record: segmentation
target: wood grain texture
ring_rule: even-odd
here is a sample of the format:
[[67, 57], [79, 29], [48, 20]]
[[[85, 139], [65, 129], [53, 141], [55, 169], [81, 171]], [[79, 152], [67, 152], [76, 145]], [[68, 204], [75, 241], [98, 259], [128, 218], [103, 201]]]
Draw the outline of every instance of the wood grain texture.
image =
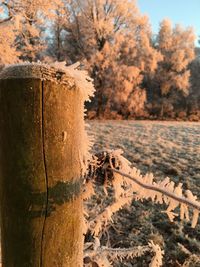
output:
[[[46, 267], [52, 266], [57, 267], [61, 266], [66, 267], [77, 267], [82, 266], [82, 246], [83, 242], [82, 237], [82, 202], [80, 194], [80, 168], [79, 149], [76, 145], [81, 137], [80, 127], [80, 110], [81, 100], [78, 90], [67, 90], [65, 86], [46, 81], [43, 83], [44, 117], [44, 144], [45, 164], [47, 172], [48, 188], [48, 205], [47, 209], [48, 213], [45, 221], [42, 258], [43, 266]], [[70, 199], [65, 198], [70, 195]]]
[[1, 117], [0, 138], [0, 198], [1, 220], [2, 258], [2, 265], [6, 267], [20, 267], [40, 266], [40, 261], [42, 233], [42, 229], [45, 218], [46, 202], [47, 195], [46, 188], [45, 171], [43, 158], [42, 123], [42, 85], [41, 80], [23, 79], [0, 80], [0, 111]]
[[82, 267], [83, 238], [82, 233], [82, 200], [80, 194], [81, 187], [79, 149], [75, 144], [80, 142], [81, 135], [79, 117], [81, 100], [77, 89], [69, 89], [60, 84], [35, 78], [0, 79], [0, 201], [1, 221], [2, 267]]

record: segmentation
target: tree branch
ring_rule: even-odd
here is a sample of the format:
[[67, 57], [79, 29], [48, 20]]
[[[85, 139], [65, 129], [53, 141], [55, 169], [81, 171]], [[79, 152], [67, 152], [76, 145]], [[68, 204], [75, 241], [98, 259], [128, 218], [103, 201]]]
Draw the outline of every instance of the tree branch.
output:
[[11, 20], [12, 18], [12, 16], [9, 17], [1, 20], [0, 19], [0, 24], [4, 23]]

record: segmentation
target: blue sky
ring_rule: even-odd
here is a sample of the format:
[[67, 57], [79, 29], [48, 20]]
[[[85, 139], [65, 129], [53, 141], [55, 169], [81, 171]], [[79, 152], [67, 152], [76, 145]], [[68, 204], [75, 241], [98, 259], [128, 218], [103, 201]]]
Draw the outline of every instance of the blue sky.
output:
[[152, 27], [153, 32], [157, 34], [159, 27], [159, 22], [164, 18], [169, 18], [172, 22], [174, 24], [180, 23], [184, 26], [193, 26], [194, 29], [197, 36], [200, 36], [200, 0], [137, 0], [138, 5], [141, 12], [146, 14], [149, 16]]

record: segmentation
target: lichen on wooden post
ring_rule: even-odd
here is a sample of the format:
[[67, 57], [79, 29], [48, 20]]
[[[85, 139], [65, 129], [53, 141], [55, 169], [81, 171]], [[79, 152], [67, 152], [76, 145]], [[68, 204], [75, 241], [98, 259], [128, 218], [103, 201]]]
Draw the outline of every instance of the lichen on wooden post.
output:
[[[84, 77], [78, 78], [77, 70], [74, 77], [72, 69], [66, 70], [39, 64], [20, 64], [6, 67], [0, 74], [0, 201], [1, 223], [2, 267], [75, 267], [82, 266], [82, 248], [83, 244], [82, 225], [81, 177], [84, 173], [87, 154], [88, 141], [84, 140], [85, 136], [83, 117], [84, 101], [88, 95], [80, 85], [81, 78], [85, 83], [92, 84]], [[93, 85], [89, 85], [91, 95]]]

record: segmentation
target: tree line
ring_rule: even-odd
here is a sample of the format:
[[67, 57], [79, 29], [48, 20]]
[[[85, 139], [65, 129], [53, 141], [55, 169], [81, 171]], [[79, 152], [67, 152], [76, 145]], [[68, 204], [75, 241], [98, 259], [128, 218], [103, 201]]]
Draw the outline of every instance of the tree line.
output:
[[122, 0], [2, 0], [0, 6], [0, 65], [24, 61], [35, 62], [39, 61], [49, 63], [57, 61], [65, 61], [67, 65], [80, 61], [80, 67], [86, 69], [94, 80], [96, 91], [95, 97], [88, 106], [88, 118], [127, 119], [137, 118], [142, 119], [179, 119], [200, 120], [200, 70], [199, 49], [195, 47], [195, 34], [191, 27], [185, 28], [180, 25], [173, 26], [168, 18], [161, 21], [159, 31], [156, 35], [152, 33], [149, 17], [140, 13], [136, 1]]

